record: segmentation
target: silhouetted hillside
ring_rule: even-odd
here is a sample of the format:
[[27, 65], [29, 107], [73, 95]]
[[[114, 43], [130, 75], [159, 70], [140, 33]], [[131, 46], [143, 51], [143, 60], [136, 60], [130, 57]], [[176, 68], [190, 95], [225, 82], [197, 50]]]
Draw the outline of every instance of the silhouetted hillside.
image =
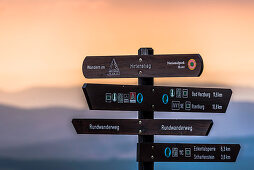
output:
[[[85, 97], [82, 90], [81, 85], [80, 87], [62, 88], [48, 88], [42, 87], [32, 88], [21, 91], [10, 93], [0, 91], [0, 104], [12, 105], [13, 106], [25, 108], [29, 108], [52, 107], [68, 107], [80, 109], [88, 109]], [[254, 101], [254, 88], [238, 87], [225, 87], [224, 85], [212, 84], [187, 84], [189, 83], [181, 84], [172, 82], [171, 84], [166, 83], [168, 82], [159, 81], [160, 84], [155, 85], [176, 86], [204, 87], [225, 88], [232, 88], [233, 92], [232, 101]]]

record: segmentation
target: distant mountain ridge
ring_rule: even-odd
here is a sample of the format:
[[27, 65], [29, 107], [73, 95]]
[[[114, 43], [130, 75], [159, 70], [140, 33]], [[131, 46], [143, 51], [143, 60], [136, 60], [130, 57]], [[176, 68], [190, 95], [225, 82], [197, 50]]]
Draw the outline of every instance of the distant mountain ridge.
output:
[[[81, 87], [76, 86], [68, 88], [48, 87], [40, 87], [32, 88], [16, 92], [8, 93], [9, 92], [4, 92], [0, 90], [0, 104], [9, 105], [17, 107], [28, 108], [57, 107], [68, 107], [80, 109], [88, 109], [87, 103]], [[254, 89], [252, 88], [236, 87], [232, 87], [233, 93], [232, 97], [232, 101], [254, 101]], [[199, 87], [230, 88], [224, 85], [212, 84], [180, 84], [174, 83], [170, 86], [181, 86]], [[159, 83], [163, 86], [168, 86], [168, 83]]]
[[[72, 118], [88, 118], [111, 119], [129, 119], [137, 118], [137, 112], [121, 111], [91, 111], [84, 109], [76, 109], [65, 107], [55, 107], [43, 108], [25, 109], [8, 106], [0, 105], [0, 116], [1, 120], [0, 127], [0, 158], [27, 159], [65, 159], [104, 160], [119, 158], [124, 159], [135, 159], [136, 151], [137, 136], [91, 135], [77, 135], [71, 123]], [[200, 143], [204, 142], [213, 143], [240, 143], [243, 147], [241, 153], [246, 156], [253, 156], [254, 150], [253, 144], [254, 140], [254, 126], [253, 122], [254, 118], [254, 103], [240, 102], [231, 102], [226, 113], [213, 114], [207, 113], [181, 113], [155, 112], [155, 119], [212, 119], [214, 124], [208, 136], [203, 137], [193, 136], [195, 137], [181, 136], [155, 136], [156, 142], [196, 142]]]
[[87, 103], [85, 98], [81, 87], [61, 88], [51, 87], [53, 88], [45, 87], [38, 87], [36, 88], [32, 88], [16, 92], [11, 93], [0, 91], [0, 104], [2, 104], [20, 107], [25, 108], [30, 108], [51, 107], [67, 107], [85, 109], [87, 108]]

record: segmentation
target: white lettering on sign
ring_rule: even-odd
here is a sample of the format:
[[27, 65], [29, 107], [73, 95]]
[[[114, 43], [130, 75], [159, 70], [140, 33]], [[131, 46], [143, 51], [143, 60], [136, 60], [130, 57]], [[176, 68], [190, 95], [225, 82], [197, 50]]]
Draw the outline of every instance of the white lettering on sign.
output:
[[105, 125], [95, 125], [89, 124], [89, 129], [94, 130], [114, 130], [119, 131], [120, 129], [120, 127], [119, 126]]
[[192, 91], [192, 97], [197, 97], [210, 98], [211, 96], [211, 94], [207, 92], [196, 92]]
[[221, 155], [221, 160], [230, 160], [231, 158], [231, 156], [230, 155], [222, 154]]
[[161, 130], [168, 131], [188, 131], [192, 132], [192, 126], [181, 126], [183, 125], [176, 126], [168, 125], [170, 126], [166, 125], [161, 125]]
[[194, 151], [196, 151], [201, 152], [199, 151], [206, 152], [216, 152], [216, 147], [211, 147], [201, 146], [203, 147], [198, 146], [194, 146]]
[[215, 110], [222, 110], [223, 107], [221, 105], [217, 104], [212, 104], [212, 109]]
[[205, 106], [203, 105], [198, 104], [194, 105], [196, 104], [192, 104], [192, 109], [200, 110], [204, 110], [205, 108]]
[[215, 159], [215, 156], [213, 155], [202, 155], [194, 154], [194, 159], [203, 160], [211, 160]]
[[180, 69], [184, 69], [185, 67], [185, 62], [183, 61], [167, 61], [167, 65], [177, 65], [177, 68]]
[[223, 96], [223, 94], [219, 92], [213, 92], [213, 97], [218, 98], [222, 98]]
[[132, 69], [151, 69], [152, 68], [152, 64], [130, 64], [129, 68]]
[[221, 149], [220, 148], [221, 152], [230, 152], [231, 150], [231, 148], [226, 146], [222, 146], [220, 147]]
[[93, 66], [87, 65], [87, 69], [90, 70], [100, 70], [105, 69], [105, 66], [101, 65], [103, 66], [96, 66], [98, 65]]

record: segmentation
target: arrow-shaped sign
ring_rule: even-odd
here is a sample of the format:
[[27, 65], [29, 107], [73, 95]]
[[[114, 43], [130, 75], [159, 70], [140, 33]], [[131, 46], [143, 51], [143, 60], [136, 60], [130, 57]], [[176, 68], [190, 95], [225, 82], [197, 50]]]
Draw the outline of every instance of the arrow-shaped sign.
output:
[[137, 143], [137, 161], [140, 162], [235, 162], [239, 152], [240, 148], [240, 144], [190, 144], [170, 143]]
[[127, 135], [186, 135], [207, 136], [212, 126], [213, 122], [212, 120], [190, 120], [172, 119], [168, 120], [164, 119], [73, 119], [72, 122], [75, 129], [78, 134], [104, 134]]
[[117, 56], [87, 56], [83, 63], [83, 73], [86, 78], [126, 78], [149, 77], [196, 77], [200, 76], [203, 70], [203, 62], [201, 56], [198, 54], [172, 54], [170, 55], [139, 55]]
[[146, 85], [142, 86], [128, 85], [117, 85], [95, 84], [84, 84], [83, 89], [85, 95], [90, 109], [93, 110], [115, 110], [138, 111], [140, 110], [145, 111], [155, 111], [178, 112], [200, 112], [221, 113], [225, 113], [232, 93], [232, 89], [206, 88], [175, 87], [154, 86], [150, 86]]

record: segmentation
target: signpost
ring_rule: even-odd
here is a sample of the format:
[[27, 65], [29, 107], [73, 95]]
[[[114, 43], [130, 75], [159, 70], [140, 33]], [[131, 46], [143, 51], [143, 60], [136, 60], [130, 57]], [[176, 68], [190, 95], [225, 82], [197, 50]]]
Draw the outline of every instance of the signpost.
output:
[[83, 89], [90, 110], [117, 110], [136, 111], [140, 110], [147, 111], [156, 111], [179, 112], [198, 112], [221, 113], [225, 113], [232, 93], [231, 89], [207, 88], [172, 87], [157, 86], [145, 85], [118, 85], [96, 84], [84, 84]]
[[[141, 119], [154, 119], [154, 111], [150, 111], [140, 110], [138, 112], [138, 118]], [[153, 86], [154, 84], [154, 78], [152, 77], [139, 77], [138, 80], [138, 85], [148, 85]], [[154, 143], [154, 135], [138, 135], [138, 143]], [[138, 165], [138, 169], [141, 170], [153, 170], [154, 168], [154, 162], [139, 162]], [[154, 55], [154, 53], [153, 49], [149, 48], [140, 48], [138, 51], [138, 55], [142, 56], [142, 57], [145, 56], [150, 55]], [[142, 73], [142, 70], [141, 72], [138, 73]], [[143, 59], [141, 57], [139, 58]]]
[[199, 120], [169, 119], [171, 120], [163, 119], [157, 119], [153, 120], [149, 119], [73, 119], [72, 122], [78, 134], [104, 134], [127, 135], [176, 135], [203, 136], [207, 136], [212, 126], [213, 122], [212, 120]]
[[137, 161], [140, 162], [235, 162], [240, 149], [240, 144], [191, 144], [169, 143], [144, 143], [142, 144], [137, 144]]
[[95, 84], [84, 84], [83, 90], [90, 110], [109, 110], [132, 111], [138, 111], [138, 119], [73, 119], [72, 122], [75, 129], [78, 134], [100, 134], [123, 135], [138, 135], [137, 154], [137, 160], [139, 163], [139, 170], [154, 170], [154, 162], [235, 162], [240, 149], [240, 144], [190, 144], [168, 143], [154, 143], [154, 135], [170, 135], [207, 136], [213, 124], [213, 120], [175, 119], [154, 119], [154, 111], [167, 112], [195, 112], [218, 113], [225, 113], [227, 109], [232, 93], [231, 89], [209, 88], [177, 87], [154, 86], [154, 77], [196, 77], [200, 76], [203, 70], [203, 60], [199, 54], [187, 54], [153, 55], [153, 48], [139, 48], [138, 55], [118, 56], [90, 56], [86, 57], [83, 63], [83, 73], [86, 78], [138, 78], [138, 85], [117, 85]]
[[126, 78], [149, 77], [196, 77], [200, 76], [203, 70], [203, 62], [201, 56], [198, 54], [184, 54], [162, 55], [153, 55], [153, 49], [147, 49], [149, 53], [140, 53], [139, 55], [117, 56], [87, 56], [83, 63], [83, 73], [86, 78]]

